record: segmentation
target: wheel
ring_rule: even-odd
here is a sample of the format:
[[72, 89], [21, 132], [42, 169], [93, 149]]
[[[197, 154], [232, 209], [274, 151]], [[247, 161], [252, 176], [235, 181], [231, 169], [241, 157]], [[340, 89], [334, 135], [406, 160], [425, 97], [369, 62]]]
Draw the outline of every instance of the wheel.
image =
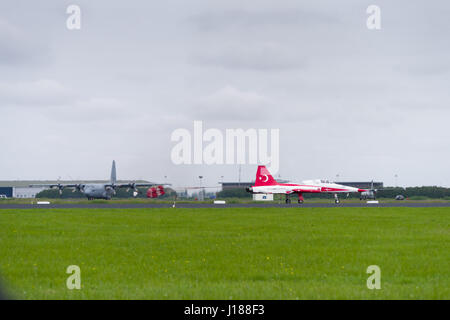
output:
[[341, 203], [340, 202], [340, 200], [336, 199], [335, 202], [337, 204]]
[[299, 205], [300, 204], [303, 204], [304, 201], [302, 200], [298, 200]]
[[291, 202], [291, 201], [288, 197], [286, 200], [286, 204], [290, 204]]

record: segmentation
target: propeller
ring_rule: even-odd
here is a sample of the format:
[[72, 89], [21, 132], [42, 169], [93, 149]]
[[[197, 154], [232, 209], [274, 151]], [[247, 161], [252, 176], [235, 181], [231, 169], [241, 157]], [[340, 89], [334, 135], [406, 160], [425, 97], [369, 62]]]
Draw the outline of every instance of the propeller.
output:
[[105, 190], [110, 191], [112, 191], [115, 196], [116, 194], [116, 188], [115, 190], [116, 186], [114, 185], [110, 185], [112, 186], [107, 186], [106, 185]]
[[84, 185], [80, 184], [79, 184], [75, 185], [75, 186], [72, 192], [74, 192], [78, 191], [82, 193], [84, 193]]
[[58, 188], [59, 195], [60, 195], [61, 197], [62, 193], [64, 186], [63, 186], [59, 183], [54, 187]]
[[126, 192], [129, 192], [132, 188], [133, 192], [133, 196], [135, 197], [140, 193], [136, 186], [136, 183], [134, 182], [132, 183], [130, 183], [128, 189], [127, 187]]

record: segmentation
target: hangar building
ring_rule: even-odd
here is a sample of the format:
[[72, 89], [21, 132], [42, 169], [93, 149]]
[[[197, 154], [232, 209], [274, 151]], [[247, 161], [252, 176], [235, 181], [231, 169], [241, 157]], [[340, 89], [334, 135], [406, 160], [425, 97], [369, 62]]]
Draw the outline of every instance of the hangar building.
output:
[[0, 187], [0, 197], [2, 198], [6, 197], [7, 198], [12, 198], [13, 196], [13, 188], [11, 187]]

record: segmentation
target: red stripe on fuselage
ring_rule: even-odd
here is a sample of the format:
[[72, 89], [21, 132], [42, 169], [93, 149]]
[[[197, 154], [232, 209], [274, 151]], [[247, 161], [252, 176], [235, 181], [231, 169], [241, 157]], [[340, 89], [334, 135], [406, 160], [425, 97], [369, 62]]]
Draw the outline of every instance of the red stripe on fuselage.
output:
[[311, 185], [307, 185], [291, 184], [277, 184], [281, 186], [298, 187], [301, 189], [303, 187], [309, 188], [313, 187], [317, 187], [320, 188], [321, 191], [312, 190], [308, 191], [301, 191], [304, 192], [316, 193], [321, 192], [345, 192], [350, 191], [348, 189], [338, 188], [327, 187], [323, 187]]

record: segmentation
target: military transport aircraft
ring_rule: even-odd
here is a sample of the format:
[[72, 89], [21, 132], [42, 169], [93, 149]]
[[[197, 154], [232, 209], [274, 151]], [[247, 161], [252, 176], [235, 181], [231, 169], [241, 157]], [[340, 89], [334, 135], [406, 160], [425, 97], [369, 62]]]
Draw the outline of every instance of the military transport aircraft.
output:
[[336, 204], [341, 203], [337, 195], [340, 193], [368, 192], [372, 190], [361, 189], [334, 183], [327, 180], [308, 180], [300, 184], [278, 183], [272, 176], [265, 166], [258, 166], [255, 182], [255, 185], [246, 189], [248, 192], [270, 194], [286, 194], [286, 204], [291, 204], [290, 195], [296, 193], [298, 194], [298, 203], [301, 204], [304, 202], [303, 193], [329, 193], [334, 194]]
[[136, 183], [132, 182], [128, 183], [117, 184], [116, 172], [116, 168], [115, 161], [113, 161], [112, 166], [110, 183], [82, 184], [50, 184], [30, 185], [30, 187], [39, 187], [58, 188], [61, 195], [64, 188], [72, 188], [81, 192], [90, 200], [95, 199], [103, 199], [110, 200], [112, 196], [116, 193], [116, 188], [127, 188], [128, 190], [132, 189], [134, 191], [134, 195], [138, 195], [138, 187], [151, 187], [159, 184], [149, 183]]

